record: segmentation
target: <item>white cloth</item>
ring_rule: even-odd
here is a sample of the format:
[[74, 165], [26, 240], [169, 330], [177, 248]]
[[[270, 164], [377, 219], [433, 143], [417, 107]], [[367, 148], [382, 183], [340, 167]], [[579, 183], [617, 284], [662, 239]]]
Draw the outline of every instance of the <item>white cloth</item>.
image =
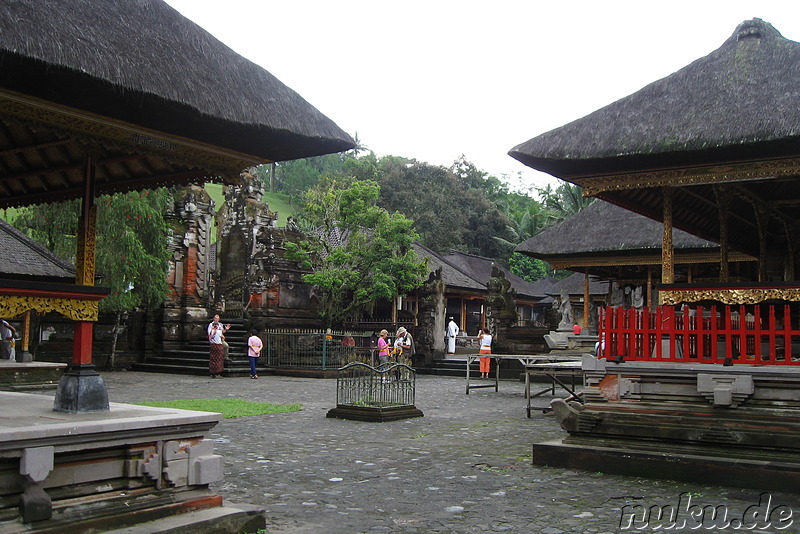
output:
[[485, 334], [485, 333], [481, 335], [480, 342], [480, 349], [491, 349], [492, 339], [492, 335], [490, 334]]
[[457, 324], [451, 319], [447, 326], [447, 335], [448, 345], [447, 352], [454, 355], [456, 346], [456, 337], [459, 332], [459, 328]]

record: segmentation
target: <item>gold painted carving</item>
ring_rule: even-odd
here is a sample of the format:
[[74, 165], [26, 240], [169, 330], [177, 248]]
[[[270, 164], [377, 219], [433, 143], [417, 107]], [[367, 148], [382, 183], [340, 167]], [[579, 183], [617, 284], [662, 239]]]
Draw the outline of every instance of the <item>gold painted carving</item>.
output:
[[94, 204], [90, 209], [89, 215], [88, 228], [79, 228], [77, 242], [76, 265], [76, 285], [94, 286], [95, 279], [96, 229], [96, 220], [97, 208]]
[[673, 194], [674, 190], [671, 188], [664, 188], [662, 192], [663, 202], [663, 224], [662, 247], [662, 283], [674, 283], [674, 264], [673, 223]]
[[14, 317], [31, 310], [41, 313], [56, 312], [76, 321], [97, 321], [99, 301], [31, 296], [0, 295], [0, 317]]
[[800, 301], [800, 288], [741, 288], [739, 289], [679, 290], [659, 290], [659, 304], [664, 305], [676, 305], [687, 302], [697, 302], [711, 300], [730, 305], [741, 304], [757, 304], [769, 300]]
[[596, 196], [602, 192], [648, 188], [734, 182], [800, 175], [800, 158], [787, 158], [783, 159], [738, 163], [734, 164], [655, 171], [582, 178], [578, 176], [572, 178], [577, 180], [583, 189], [584, 196]]

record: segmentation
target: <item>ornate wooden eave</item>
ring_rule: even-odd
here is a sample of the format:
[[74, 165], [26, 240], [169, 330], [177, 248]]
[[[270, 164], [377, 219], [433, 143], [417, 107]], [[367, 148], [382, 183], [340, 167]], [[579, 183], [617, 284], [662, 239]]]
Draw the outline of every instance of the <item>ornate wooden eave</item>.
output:
[[97, 321], [99, 301], [109, 294], [109, 290], [102, 287], [46, 282], [7, 280], [0, 279], [0, 317], [14, 317], [32, 310], [42, 314], [53, 312], [59, 313], [75, 321]]
[[[632, 265], [661, 265], [662, 259], [660, 251], [650, 254], [627, 256], [618, 256], [594, 254], [590, 254], [565, 258], [541, 258], [556, 269], [575, 269], [587, 267], [624, 267]], [[719, 249], [711, 249], [711, 250], [694, 253], [675, 253], [675, 264], [713, 264], [719, 262]], [[749, 262], [758, 261], [755, 257], [742, 253], [732, 251], [729, 256], [731, 262]]]
[[[51, 200], [48, 195], [59, 198], [76, 197], [80, 188], [75, 177], [82, 174], [85, 155], [93, 154], [98, 165], [98, 194], [136, 189], [220, 180], [230, 184], [239, 183], [240, 170], [265, 162], [262, 158], [132, 124], [6, 90], [0, 88], [0, 119], [9, 128], [17, 128], [16, 134], [34, 140], [24, 145], [10, 146], [0, 156], [4, 159], [11, 158], [0, 178], [0, 202], [4, 207]], [[16, 157], [25, 157], [30, 163], [23, 167], [13, 165]]]
[[584, 195], [594, 197], [606, 192], [659, 187], [679, 187], [706, 184], [737, 183], [756, 180], [770, 180], [780, 177], [800, 176], [800, 158], [793, 157], [739, 162], [717, 165], [696, 166], [685, 168], [674, 168], [595, 176], [589, 175], [564, 177], [581, 185]]
[[727, 305], [758, 304], [772, 300], [777, 301], [800, 302], [800, 282], [772, 282], [770, 283], [728, 283], [706, 284], [665, 284], [658, 286], [660, 305], [674, 305], [707, 301], [716, 301]]

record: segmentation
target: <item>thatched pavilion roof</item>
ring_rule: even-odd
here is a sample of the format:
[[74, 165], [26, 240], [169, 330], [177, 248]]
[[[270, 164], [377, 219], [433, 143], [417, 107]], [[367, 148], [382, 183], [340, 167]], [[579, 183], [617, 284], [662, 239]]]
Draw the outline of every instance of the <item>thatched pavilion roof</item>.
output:
[[800, 220], [800, 74], [800, 43], [785, 39], [772, 25], [757, 18], [741, 23], [731, 37], [718, 49], [673, 74], [587, 116], [518, 145], [508, 154], [529, 166], [585, 187], [583, 191], [660, 221], [662, 214], [660, 187], [674, 186], [676, 190], [673, 217], [674, 226], [714, 242], [720, 237], [714, 185], [725, 185], [734, 195], [731, 206], [730, 237], [731, 248], [753, 255], [758, 253], [757, 212], [766, 210], [772, 215], [766, 233], [771, 246], [786, 241], [785, 228], [797, 225]]
[[[660, 223], [599, 199], [569, 218], [546, 229], [517, 246], [516, 251], [545, 261], [558, 269], [570, 269], [582, 272], [588, 271], [592, 274], [605, 279], [633, 279], [647, 275], [645, 270], [640, 267], [648, 265], [660, 268], [663, 228]], [[675, 262], [680, 264], [719, 263], [719, 245], [676, 229], [673, 233]], [[733, 253], [730, 261], [755, 261], [753, 257]]]
[[4, 167], [0, 173], [0, 207], [77, 196], [85, 156], [90, 153], [97, 159], [99, 192], [106, 192], [220, 177], [234, 182], [243, 168], [265, 162], [298, 158], [346, 150], [355, 145], [348, 134], [264, 69], [244, 58], [160, 0], [73, 0], [67, 1], [17, 0], [0, 4], [0, 120], [6, 129], [0, 133], [0, 156]]
[[734, 153], [739, 160], [752, 156], [763, 156], [766, 149], [771, 155], [795, 154], [800, 143], [800, 44], [786, 39], [770, 24], [759, 19], [743, 22], [720, 48], [676, 72], [578, 120], [538, 136], [513, 148], [510, 155], [528, 165], [562, 178], [578, 175], [639, 170], [645, 158], [654, 167], [694, 162], [711, 162], [731, 159]]

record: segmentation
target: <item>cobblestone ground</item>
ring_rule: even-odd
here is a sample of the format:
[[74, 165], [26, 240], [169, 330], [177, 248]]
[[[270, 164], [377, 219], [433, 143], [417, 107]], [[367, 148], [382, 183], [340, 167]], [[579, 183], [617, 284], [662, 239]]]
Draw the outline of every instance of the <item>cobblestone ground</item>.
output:
[[[565, 437], [553, 416], [536, 411], [526, 419], [522, 383], [503, 380], [498, 393], [492, 388], [473, 390], [467, 397], [462, 378], [417, 376], [416, 405], [425, 417], [386, 423], [369, 423], [326, 418], [326, 412], [335, 406], [335, 380], [282, 377], [208, 379], [204, 377], [128, 372], [104, 373], [111, 402], [233, 397], [262, 402], [303, 404], [301, 412], [227, 419], [211, 430], [216, 452], [225, 456], [225, 478], [213, 488], [228, 502], [255, 504], [266, 508], [268, 533], [446, 533], [497, 532], [554, 534], [571, 533], [658, 532], [658, 521], [628, 529], [620, 522], [624, 505], [661, 506], [678, 503], [680, 494], [688, 491], [693, 504], [724, 506], [729, 520], [757, 510], [761, 491], [627, 477], [531, 466], [532, 443]], [[698, 529], [665, 529], [669, 532], [727, 531], [750, 532], [800, 532], [800, 496], [772, 492], [772, 516], [757, 523], [758, 515], [745, 525], [765, 528], [719, 528], [723, 523], [706, 522]], [[792, 516], [780, 523], [776, 514], [787, 511]], [[547, 405], [549, 397], [540, 397], [536, 405]]]

